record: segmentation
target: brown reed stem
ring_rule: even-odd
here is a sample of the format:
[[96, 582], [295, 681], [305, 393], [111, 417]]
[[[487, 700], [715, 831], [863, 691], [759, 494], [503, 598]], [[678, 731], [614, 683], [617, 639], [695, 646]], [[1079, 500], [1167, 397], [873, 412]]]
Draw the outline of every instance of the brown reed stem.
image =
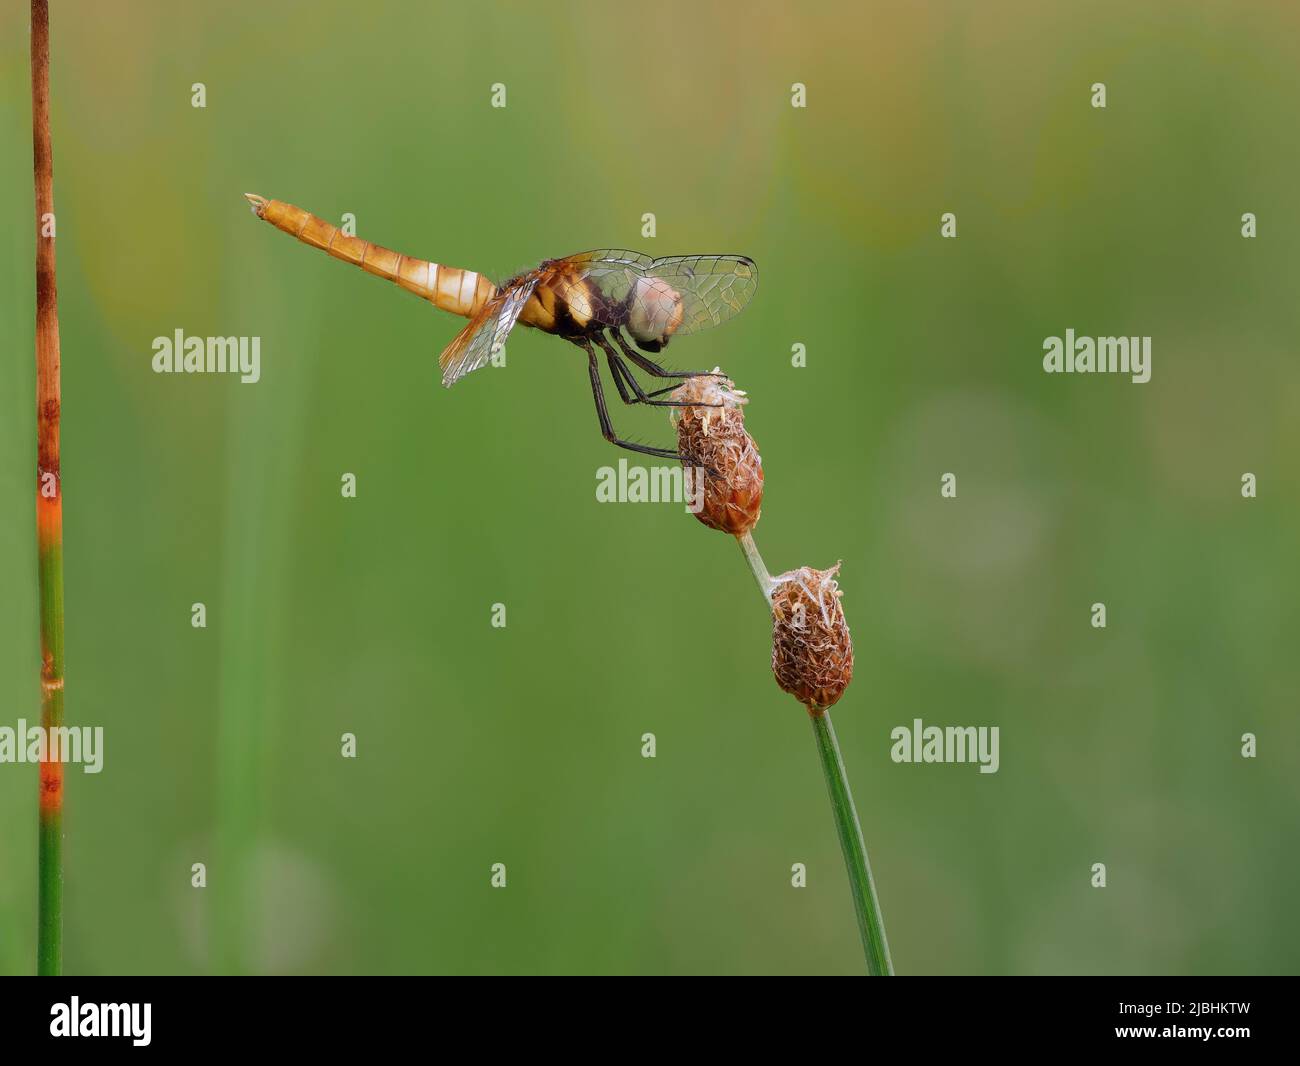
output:
[[36, 374], [37, 460], [36, 501], [41, 667], [41, 726], [47, 741], [39, 772], [38, 915], [37, 970], [40, 975], [59, 975], [62, 970], [62, 914], [63, 768], [52, 732], [63, 725], [64, 635], [62, 519], [62, 490], [60, 468], [60, 357], [55, 256], [52, 150], [49, 123], [49, 21], [47, 0], [31, 0], [31, 59], [34, 173], [36, 222]]

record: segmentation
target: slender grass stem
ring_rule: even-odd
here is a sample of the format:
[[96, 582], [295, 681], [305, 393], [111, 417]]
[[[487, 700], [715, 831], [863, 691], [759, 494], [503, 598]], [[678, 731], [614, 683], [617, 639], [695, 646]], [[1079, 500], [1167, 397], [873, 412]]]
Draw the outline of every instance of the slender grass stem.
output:
[[736, 538], [765, 601], [770, 605], [774, 582], [758, 550], [751, 533], [748, 532]]
[[36, 501], [41, 655], [41, 723], [46, 739], [46, 756], [39, 769], [38, 904], [37, 968], [39, 975], [59, 975], [62, 970], [62, 913], [63, 769], [52, 731], [63, 725], [64, 635], [62, 520], [62, 485], [60, 473], [60, 360], [55, 260], [52, 150], [49, 123], [49, 28], [47, 0], [31, 0], [31, 60], [36, 239], [36, 360], [37, 462]]
[[[849, 881], [869, 975], [894, 975], [889, 953], [883, 922], [860, 826], [829, 711], [810, 706], [809, 711]], [[736, 538], [766, 603], [770, 606], [775, 584], [750, 533]]]
[[809, 713], [826, 781], [834, 819], [847, 871], [869, 975], [894, 975], [880, 908], [871, 872], [865, 844], [829, 711], [809, 706]]

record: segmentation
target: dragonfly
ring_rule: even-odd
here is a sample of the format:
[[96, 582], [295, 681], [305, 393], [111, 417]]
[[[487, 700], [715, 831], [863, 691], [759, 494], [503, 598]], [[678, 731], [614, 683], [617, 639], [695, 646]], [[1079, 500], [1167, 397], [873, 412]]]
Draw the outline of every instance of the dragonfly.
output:
[[754, 295], [758, 276], [754, 260], [742, 255], [679, 255], [655, 258], [625, 249], [599, 249], [548, 261], [495, 285], [482, 274], [407, 256], [345, 233], [331, 223], [295, 205], [245, 193], [255, 215], [303, 242], [395, 283], [439, 308], [470, 320], [440, 354], [441, 382], [448, 388], [494, 359], [517, 324], [558, 336], [582, 349], [587, 358], [591, 386], [603, 438], [621, 448], [658, 457], [680, 459], [679, 452], [623, 439], [615, 432], [606, 403], [597, 349], [604, 357], [621, 400], [627, 405], [682, 407], [682, 402], [658, 399], [676, 386], [647, 391], [632, 373], [629, 363], [656, 379], [681, 379], [716, 372], [669, 370], [652, 359], [674, 338], [721, 324], [738, 314]]

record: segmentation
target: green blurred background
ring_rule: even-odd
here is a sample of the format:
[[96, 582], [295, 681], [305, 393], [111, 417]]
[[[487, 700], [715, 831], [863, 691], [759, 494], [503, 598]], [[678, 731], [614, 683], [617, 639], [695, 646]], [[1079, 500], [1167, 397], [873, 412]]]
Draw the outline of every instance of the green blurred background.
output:
[[[771, 681], [768, 623], [737, 549], [670, 505], [598, 505], [595, 470], [624, 456], [600, 439], [579, 353], [531, 330], [510, 339], [508, 364], [443, 391], [435, 358], [460, 321], [258, 223], [240, 193], [287, 199], [394, 249], [498, 276], [589, 247], [751, 254], [763, 280], [744, 316], [667, 351], [673, 365], [723, 365], [746, 390], [769, 486], [757, 538], [773, 571], [840, 560], [858, 677], [835, 712], [899, 973], [1288, 972], [1298, 965], [1297, 456], [1297, 11], [1282, 4], [721, 4], [55, 3], [52, 78], [63, 375], [68, 721], [105, 727], [105, 772], [68, 774], [66, 964], [68, 972], [856, 973], [862, 966], [843, 870], [805, 713]], [[0, 363], [0, 725], [37, 717], [30, 118], [26, 3], [4, 0], [0, 19], [0, 319], [9, 353]], [[0, 971], [33, 971], [37, 777], [31, 766], [0, 765]], [[891, 763], [889, 730], [912, 721], [1001, 727], [1001, 771]], [[262, 381], [152, 373], [151, 341], [175, 331], [262, 337]], [[1044, 375], [1043, 337], [1152, 335], [1153, 381]], [[643, 440], [672, 441], [664, 412], [616, 408], [616, 425]], [[958, 213], [959, 239], [939, 239], [942, 212]], [[489, 888], [491, 863], [507, 863], [508, 889]], [[1108, 629], [1089, 627], [1092, 602], [1107, 602]], [[1242, 472], [1258, 475], [1259, 499], [1240, 498]], [[340, 758], [341, 733], [357, 734], [359, 758]], [[1107, 83], [1108, 109], [1088, 106], [1094, 81]], [[958, 474], [959, 498], [940, 500], [945, 471]], [[1239, 756], [1244, 731], [1258, 734], [1259, 758]], [[189, 887], [193, 862], [208, 864], [208, 888]], [[807, 83], [808, 108], [790, 107], [791, 83]], [[790, 887], [791, 863], [807, 863], [808, 888]], [[1092, 863], [1107, 863], [1109, 887], [1090, 888]], [[1258, 239], [1239, 236], [1245, 211], [1259, 216]], [[489, 107], [492, 83], [506, 83], [508, 108]], [[640, 758], [642, 733], [657, 734], [658, 758]], [[340, 497], [342, 473], [358, 475], [357, 499]], [[194, 601], [207, 604], [208, 629], [190, 627]], [[640, 238], [642, 213], [657, 214], [657, 238]]]

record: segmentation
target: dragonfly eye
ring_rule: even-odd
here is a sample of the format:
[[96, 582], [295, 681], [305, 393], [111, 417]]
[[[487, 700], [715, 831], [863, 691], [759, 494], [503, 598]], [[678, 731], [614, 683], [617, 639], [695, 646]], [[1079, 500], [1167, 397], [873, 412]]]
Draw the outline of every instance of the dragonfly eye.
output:
[[681, 295], [660, 278], [647, 277], [639, 279], [632, 293], [628, 310], [627, 325], [628, 331], [640, 346], [649, 351], [659, 351], [682, 321], [684, 308]]

